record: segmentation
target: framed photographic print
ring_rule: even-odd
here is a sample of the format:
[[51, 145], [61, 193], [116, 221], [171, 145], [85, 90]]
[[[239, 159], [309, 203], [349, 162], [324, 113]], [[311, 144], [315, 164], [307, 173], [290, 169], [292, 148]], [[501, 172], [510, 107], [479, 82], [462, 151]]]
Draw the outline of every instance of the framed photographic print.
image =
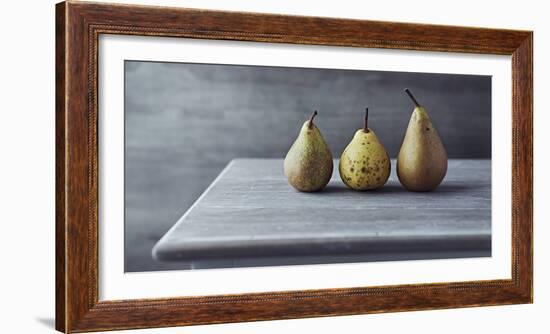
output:
[[93, 3], [66, 1], [56, 6], [56, 329], [66, 332], [109, 330], [511, 304], [532, 303], [532, 100], [532, 32], [478, 28]]

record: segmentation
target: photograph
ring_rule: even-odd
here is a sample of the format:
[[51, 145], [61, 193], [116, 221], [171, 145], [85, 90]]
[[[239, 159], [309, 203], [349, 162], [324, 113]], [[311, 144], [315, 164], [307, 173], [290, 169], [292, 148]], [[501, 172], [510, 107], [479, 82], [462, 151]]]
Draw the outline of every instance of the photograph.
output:
[[309, 68], [124, 60], [124, 272], [131, 272], [370, 262], [377, 261], [404, 261], [491, 257], [491, 76], [441, 73], [398, 72], [328, 68]]

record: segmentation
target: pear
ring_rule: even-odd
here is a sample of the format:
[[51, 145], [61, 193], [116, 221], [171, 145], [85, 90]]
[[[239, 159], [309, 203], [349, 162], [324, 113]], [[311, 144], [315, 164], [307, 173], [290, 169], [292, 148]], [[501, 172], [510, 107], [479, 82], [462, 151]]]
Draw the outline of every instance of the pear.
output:
[[366, 190], [375, 189], [381, 187], [387, 182], [391, 169], [391, 165], [389, 157], [384, 147], [372, 129], [368, 129], [368, 107], [366, 109], [364, 128], [357, 131], [351, 141], [345, 149], [341, 157], [339, 164], [339, 171], [342, 181], [349, 187], [355, 190]]
[[303, 125], [297, 138], [286, 155], [284, 162], [284, 173], [288, 179], [289, 184], [299, 191], [306, 192], [312, 192], [321, 190], [327, 185], [331, 178], [333, 170], [333, 164], [332, 155], [320, 131], [313, 122], [314, 117], [318, 114], [316, 110], [310, 118]]
[[430, 191], [435, 189], [442, 181], [446, 175], [447, 167], [447, 154], [443, 144], [425, 109], [418, 102], [409, 90], [405, 88], [405, 91], [414, 103], [415, 107], [409, 122], [400, 151], [397, 158], [397, 174], [400, 182], [407, 190], [414, 191]]

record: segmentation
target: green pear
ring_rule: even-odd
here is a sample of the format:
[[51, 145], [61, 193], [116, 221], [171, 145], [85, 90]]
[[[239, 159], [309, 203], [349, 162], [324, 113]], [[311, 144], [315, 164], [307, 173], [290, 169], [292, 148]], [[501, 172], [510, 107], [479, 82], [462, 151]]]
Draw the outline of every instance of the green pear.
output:
[[397, 158], [397, 174], [400, 182], [407, 190], [414, 191], [430, 191], [436, 188], [442, 181], [446, 175], [447, 167], [447, 154], [443, 144], [425, 109], [417, 101], [409, 90], [405, 89], [415, 106], [406, 131], [402, 145]]
[[320, 131], [313, 122], [314, 117], [318, 114], [316, 110], [308, 121], [304, 123], [297, 138], [286, 155], [284, 162], [284, 172], [290, 184], [299, 191], [308, 192], [312, 192], [321, 190], [327, 185], [331, 178], [333, 170], [333, 164], [332, 155]]
[[391, 165], [389, 157], [384, 147], [372, 129], [368, 129], [368, 107], [366, 111], [364, 128], [357, 131], [351, 141], [345, 149], [341, 157], [339, 164], [339, 171], [342, 181], [349, 187], [355, 190], [366, 190], [375, 189], [381, 187], [387, 182], [391, 169]]

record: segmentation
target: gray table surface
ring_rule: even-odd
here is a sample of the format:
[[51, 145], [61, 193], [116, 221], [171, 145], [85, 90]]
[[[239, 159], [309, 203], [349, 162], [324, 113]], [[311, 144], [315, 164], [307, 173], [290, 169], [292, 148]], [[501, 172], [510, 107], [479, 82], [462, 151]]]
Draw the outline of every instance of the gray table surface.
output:
[[193, 205], [160, 240], [153, 249], [153, 257], [158, 261], [178, 261], [185, 269], [350, 262], [472, 257], [491, 256], [491, 160], [450, 160], [447, 176], [441, 185], [433, 192], [421, 193], [408, 192], [401, 187], [393, 169], [387, 184], [376, 191], [360, 192], [349, 190], [340, 180], [336, 161], [333, 177], [325, 190], [317, 193], [299, 193], [289, 186], [282, 172], [283, 159], [236, 159], [231, 161], [218, 177]]

